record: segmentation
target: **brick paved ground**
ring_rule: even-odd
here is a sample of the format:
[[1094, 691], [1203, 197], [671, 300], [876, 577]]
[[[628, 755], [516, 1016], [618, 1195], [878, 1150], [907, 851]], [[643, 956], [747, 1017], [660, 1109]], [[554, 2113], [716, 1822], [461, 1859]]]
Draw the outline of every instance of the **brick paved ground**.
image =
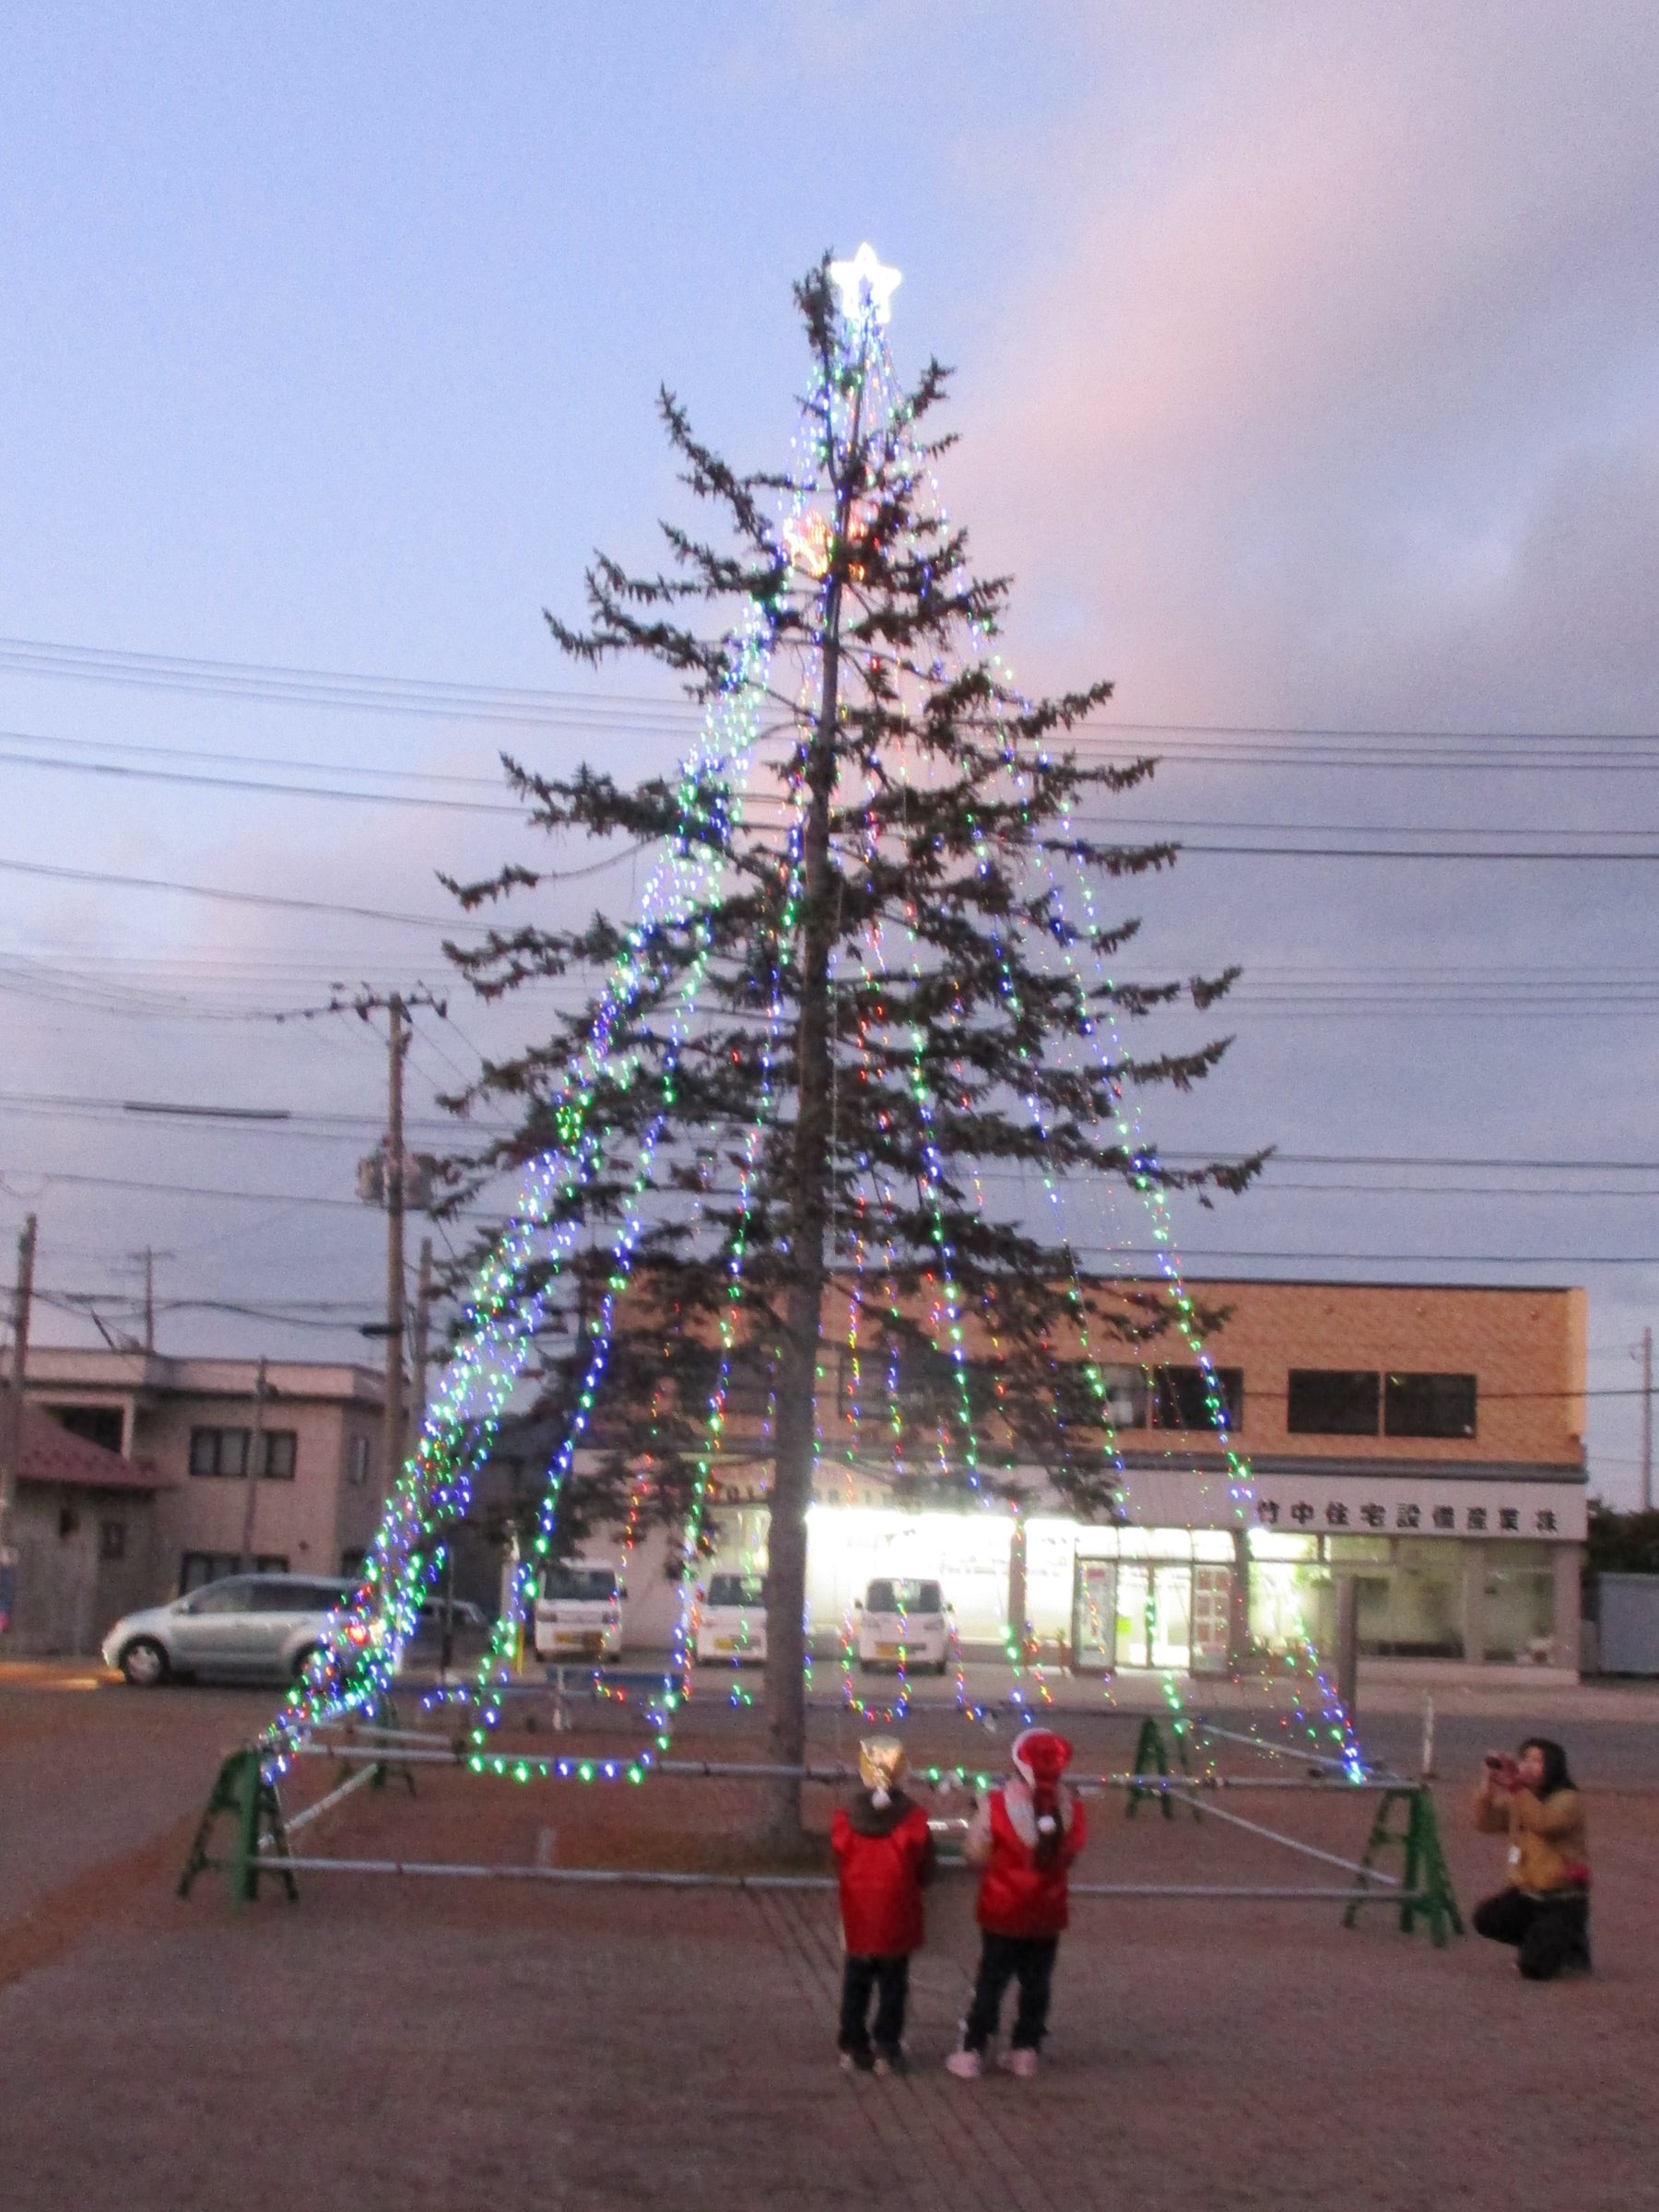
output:
[[[231, 1915], [218, 1889], [175, 1903], [171, 1883], [216, 1753], [265, 1705], [251, 1693], [65, 1694], [0, 1689], [0, 2200], [13, 2212], [307, 2207], [335, 2202], [415, 2212], [439, 2207], [854, 2206], [877, 2195], [923, 2207], [1224, 2206], [1596, 2208], [1651, 2201], [1655, 1796], [1620, 1793], [1594, 1804], [1599, 1973], [1592, 1983], [1527, 1988], [1496, 1950], [1469, 1940], [1440, 1955], [1377, 1918], [1350, 1936], [1327, 1907], [1081, 1904], [1058, 1971], [1054, 2040], [1041, 2080], [958, 2085], [941, 2074], [974, 1955], [967, 1881], [942, 1883], [913, 1984], [912, 2081], [842, 2080], [830, 2055], [838, 1938], [828, 1900], [311, 1878], [302, 1903]], [[719, 1856], [748, 1809], [736, 1786], [653, 1784], [646, 1794], [500, 1789], [445, 1774], [422, 1778], [420, 1800], [363, 1794], [312, 1832], [319, 1849], [582, 1865], [618, 1856]], [[1084, 1872], [1102, 1879], [1324, 1879], [1249, 1837], [1101, 1807]], [[1496, 1879], [1495, 1846], [1465, 1831], [1449, 1802], [1449, 1843], [1465, 1900]], [[1278, 1816], [1307, 1841], [1350, 1849], [1364, 1823], [1350, 1803]], [[1100, 1727], [1102, 1764], [1123, 1744]]]

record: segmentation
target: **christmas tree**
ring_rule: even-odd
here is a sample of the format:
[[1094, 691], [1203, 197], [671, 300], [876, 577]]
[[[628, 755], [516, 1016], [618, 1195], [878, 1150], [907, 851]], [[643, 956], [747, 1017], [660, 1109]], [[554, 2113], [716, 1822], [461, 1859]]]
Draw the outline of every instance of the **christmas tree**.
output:
[[[1198, 1312], [1176, 1283], [1110, 1288], [1090, 1277], [1044, 1197], [1089, 1177], [1157, 1201], [1170, 1186], [1242, 1188], [1257, 1160], [1170, 1171], [1135, 1130], [1134, 1093], [1201, 1080], [1226, 1047], [1130, 1053], [1118, 1030], [1182, 997], [1206, 1007], [1232, 976], [1152, 986], [1113, 979], [1136, 924], [1096, 916], [1093, 886], [1171, 866], [1177, 849], [1102, 835], [1099, 803], [1146, 782], [1153, 761], [1086, 762], [1068, 740], [1111, 695], [1105, 681], [1038, 700], [1018, 691], [996, 650], [1009, 585], [977, 575], [935, 484], [947, 372], [932, 360], [909, 390], [897, 381], [886, 333], [897, 276], [865, 246], [853, 261], [825, 261], [795, 288], [812, 378], [793, 453], [781, 468], [742, 475], [699, 440], [682, 406], [665, 391], [660, 410], [685, 483], [716, 520], [707, 535], [665, 524], [667, 569], [638, 577], [601, 556], [589, 571], [586, 625], [551, 624], [560, 647], [589, 666], [640, 653], [673, 670], [705, 713], [702, 743], [678, 776], [624, 786], [602, 770], [553, 778], [510, 761], [512, 782], [547, 830], [654, 845], [665, 854], [638, 918], [559, 928], [517, 919], [512, 901], [540, 880], [522, 866], [454, 888], [467, 911], [499, 917], [453, 957], [485, 996], [599, 970], [605, 987], [519, 1055], [491, 1065], [457, 1106], [511, 1102], [517, 1127], [451, 1169], [454, 1208], [508, 1171], [527, 1179], [514, 1228], [488, 1255], [462, 1342], [535, 1377], [537, 1415], [553, 1420], [548, 1499], [515, 1600], [522, 1606], [572, 1521], [656, 1512], [677, 1524], [688, 1593], [724, 1466], [759, 1465], [769, 1501], [766, 1705], [773, 1762], [803, 1760], [806, 1521], [817, 1471], [841, 1449], [898, 1495], [998, 1499], [1016, 1468], [1041, 1468], [1077, 1514], [1111, 1514], [1121, 1498], [1104, 1361], [1196, 1326]], [[502, 1405], [475, 1380], [438, 1406], [407, 1483], [413, 1517], [378, 1565], [393, 1580], [463, 1500]], [[985, 1182], [1027, 1171], [1035, 1200], [988, 1201]], [[883, 1376], [881, 1413], [859, 1425], [862, 1374]], [[778, 1784], [774, 1829], [797, 1826], [798, 1783]]]

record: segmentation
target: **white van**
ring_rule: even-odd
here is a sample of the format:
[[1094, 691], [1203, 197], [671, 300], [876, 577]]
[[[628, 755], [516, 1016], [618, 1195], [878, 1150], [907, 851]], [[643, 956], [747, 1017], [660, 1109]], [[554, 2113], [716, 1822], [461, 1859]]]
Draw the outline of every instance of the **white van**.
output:
[[880, 1578], [871, 1581], [858, 1612], [857, 1650], [860, 1666], [865, 1671], [879, 1668], [945, 1674], [949, 1664], [950, 1623], [939, 1582], [932, 1580]]
[[535, 1607], [534, 1640], [536, 1657], [547, 1661], [576, 1658], [614, 1659], [621, 1651], [621, 1585], [613, 1566], [578, 1561], [553, 1565], [544, 1570]]
[[765, 1662], [767, 1643], [764, 1579], [757, 1574], [727, 1571], [712, 1574], [698, 1611], [695, 1639], [695, 1656], [698, 1664]]

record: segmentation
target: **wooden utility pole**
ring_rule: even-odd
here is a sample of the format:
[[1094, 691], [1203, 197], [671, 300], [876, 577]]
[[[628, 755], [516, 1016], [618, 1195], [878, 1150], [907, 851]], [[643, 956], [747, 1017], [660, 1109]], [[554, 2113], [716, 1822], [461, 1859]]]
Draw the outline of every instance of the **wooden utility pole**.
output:
[[404, 1366], [406, 1306], [405, 1274], [405, 1216], [404, 1065], [408, 1045], [406, 1010], [402, 997], [394, 993], [387, 1001], [389, 1024], [388, 1124], [384, 1169], [387, 1234], [382, 1494], [389, 1497], [401, 1474], [405, 1456], [406, 1424], [404, 1394]]
[[1653, 1511], [1653, 1329], [1648, 1327], [1643, 1329], [1641, 1345], [1642, 1406], [1641, 1439], [1641, 1508], [1644, 1513]]
[[412, 1347], [412, 1380], [411, 1408], [417, 1429], [423, 1420], [427, 1406], [433, 1268], [432, 1239], [424, 1237], [419, 1251]]
[[4, 1459], [0, 1463], [0, 1631], [7, 1628], [17, 1610], [16, 1563], [11, 1552], [23, 1453], [24, 1401], [38, 1220], [32, 1213], [27, 1217], [18, 1241], [17, 1275], [13, 1308], [10, 1385], [7, 1398]]
[[267, 1392], [267, 1370], [265, 1358], [262, 1355], [257, 1363], [254, 1391], [254, 1406], [246, 1468], [243, 1518], [238, 1564], [240, 1572], [251, 1571], [253, 1564], [253, 1545], [259, 1481], [262, 1477], [265, 1441], [264, 1416]]

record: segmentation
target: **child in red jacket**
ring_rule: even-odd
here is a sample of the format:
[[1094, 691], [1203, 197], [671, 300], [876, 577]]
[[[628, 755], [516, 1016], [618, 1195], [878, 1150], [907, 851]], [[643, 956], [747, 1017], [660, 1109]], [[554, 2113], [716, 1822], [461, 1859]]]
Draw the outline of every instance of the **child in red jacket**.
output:
[[[846, 1952], [839, 2039], [841, 2069], [890, 2074], [905, 2070], [902, 2048], [910, 1955], [924, 1944], [923, 1888], [934, 1871], [934, 1845], [925, 1814], [898, 1785], [905, 1765], [902, 1746], [891, 1739], [871, 1738], [860, 1743], [859, 1765], [864, 1789], [834, 1816], [830, 1840], [838, 1865], [841, 1909]], [[878, 1992], [873, 2046], [867, 2018], [872, 1990]]]
[[985, 2047], [997, 2030], [1003, 1997], [1010, 1979], [1018, 1978], [1019, 1995], [1010, 2047], [1000, 2061], [1003, 2069], [1023, 2078], [1034, 2076], [1046, 2027], [1058, 1937], [1068, 1923], [1068, 1868], [1086, 1842], [1085, 1813], [1060, 1780], [1074, 1753], [1071, 1743], [1050, 1730], [1026, 1730], [1012, 1746], [1014, 1774], [978, 1806], [965, 1843], [968, 1859], [983, 1868], [976, 1913], [983, 1936], [977, 1982], [963, 2030], [962, 2047], [947, 2060], [947, 2070], [962, 2079], [980, 2077]]

